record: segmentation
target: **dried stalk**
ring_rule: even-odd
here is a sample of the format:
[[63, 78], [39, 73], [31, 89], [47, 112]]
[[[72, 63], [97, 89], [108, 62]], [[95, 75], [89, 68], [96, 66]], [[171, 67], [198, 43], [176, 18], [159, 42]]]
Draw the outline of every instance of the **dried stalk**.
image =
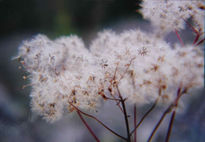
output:
[[172, 113], [172, 114], [169, 125], [167, 134], [165, 142], [169, 142], [169, 141], [171, 134], [171, 132], [173, 125], [174, 120], [176, 113], [175, 109]]
[[86, 127], [89, 131], [96, 141], [96, 142], [100, 142], [100, 141], [96, 135], [95, 134], [87, 123], [84, 119], [80, 112], [78, 110], [76, 111], [82, 121]]
[[98, 119], [95, 117], [82, 111], [75, 106], [71, 103], [69, 104], [77, 110], [75, 111], [78, 111], [84, 115], [88, 117], [93, 119], [103, 126], [105, 128], [108, 130], [113, 134], [126, 141], [127, 139], [124, 137], [115, 132], [111, 129]]
[[125, 102], [126, 99], [123, 99], [123, 98], [119, 90], [118, 85], [116, 87], [118, 92], [119, 98], [122, 100], [120, 101], [123, 109], [125, 122], [126, 126], [127, 134], [127, 142], [131, 142], [130, 131], [128, 117], [126, 109]]
[[[137, 109], [135, 104], [134, 106], [134, 128], [136, 128], [137, 124], [137, 113], [136, 115]], [[137, 130], [135, 130], [134, 133], [134, 142], [137, 142]]]

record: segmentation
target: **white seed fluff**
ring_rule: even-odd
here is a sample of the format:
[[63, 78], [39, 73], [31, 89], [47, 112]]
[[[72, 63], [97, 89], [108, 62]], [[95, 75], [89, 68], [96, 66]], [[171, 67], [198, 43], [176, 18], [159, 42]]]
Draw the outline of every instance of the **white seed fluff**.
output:
[[44, 35], [36, 35], [33, 39], [23, 42], [19, 49], [18, 56], [21, 63], [29, 74], [32, 90], [30, 95], [31, 99], [31, 104], [32, 110], [36, 112], [48, 121], [53, 122], [61, 118], [64, 112], [68, 111], [72, 112], [74, 109], [73, 105], [80, 109], [87, 110], [97, 110], [103, 101], [119, 98], [120, 94], [124, 99], [126, 98], [130, 104], [145, 105], [143, 104], [153, 103], [156, 99], [160, 97], [162, 104], [170, 104], [174, 99], [179, 88], [188, 90], [200, 88], [204, 86], [204, 53], [200, 46], [188, 45], [181, 46], [177, 44], [173, 46], [168, 44], [164, 39], [156, 35], [164, 35], [170, 31], [184, 29], [185, 24], [185, 20], [192, 17], [198, 31], [203, 31], [203, 17], [204, 15], [203, 8], [200, 9], [201, 1], [194, 1], [148, 0], [144, 0], [142, 4], [142, 13], [146, 19], [149, 19], [156, 27], [157, 33], [147, 33], [140, 30], [131, 30], [118, 34], [110, 30], [106, 30], [99, 33], [88, 48], [85, 47], [84, 43], [79, 37], [74, 35], [61, 37], [55, 40], [51, 40]]
[[190, 17], [193, 20], [195, 27], [199, 32], [203, 32], [204, 30], [204, 17], [205, 15], [204, 10], [204, 6], [202, 0], [174, 0], [143, 0], [142, 5], [141, 14], [142, 12], [144, 19], [149, 19], [154, 26], [159, 35], [163, 36], [165, 34], [175, 30], [180, 30], [185, 28], [185, 21], [189, 19]]

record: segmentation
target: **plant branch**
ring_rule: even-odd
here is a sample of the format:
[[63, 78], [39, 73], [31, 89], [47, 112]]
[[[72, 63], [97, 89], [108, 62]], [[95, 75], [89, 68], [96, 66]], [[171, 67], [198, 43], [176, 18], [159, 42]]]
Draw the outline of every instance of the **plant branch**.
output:
[[186, 20], [184, 20], [186, 23], [192, 30], [196, 35], [195, 40], [194, 38], [193, 44], [196, 44], [199, 39], [201, 35], [198, 30], [197, 30]]
[[89, 131], [96, 141], [96, 142], [100, 142], [100, 141], [94, 133], [90, 127], [84, 119], [80, 112], [78, 110], [76, 111], [82, 121], [86, 127]]
[[127, 134], [127, 142], [131, 142], [130, 131], [128, 117], [126, 109], [125, 102], [126, 99], [123, 99], [123, 98], [119, 90], [118, 85], [116, 86], [119, 96], [119, 97], [121, 100], [121, 104], [123, 109], [125, 122], [126, 126]]
[[195, 45], [197, 46], [201, 44], [205, 41], [205, 38], [201, 40]]
[[[112, 94], [112, 90], [110, 86], [108, 90], [110, 93], [110, 95], [113, 99], [114, 100], [116, 101], [116, 104], [119, 108], [122, 113], [123, 113], [123, 110], [119, 103], [120, 101], [121, 100], [117, 98]], [[112, 85], [113, 84], [109, 85], [112, 86]]]
[[150, 113], [151, 113], [156, 106], [158, 102], [159, 98], [160, 97], [158, 97], [155, 102], [152, 106], [144, 115], [135, 127], [131, 132], [130, 134], [131, 136], [142, 123], [144, 120], [149, 114]]
[[124, 77], [127, 72], [128, 72], [129, 68], [134, 60], [137, 58], [135, 57], [131, 59], [129, 63], [128, 65], [127, 63], [127, 69], [126, 67], [125, 71], [121, 76], [118, 82], [120, 82]]
[[115, 81], [118, 68], [119, 63], [118, 62], [114, 72], [114, 76], [113, 77], [111, 81], [110, 79], [110, 84], [108, 88], [109, 93], [110, 91], [110, 95], [116, 102], [116, 104], [119, 108], [122, 113], [123, 113], [123, 110], [119, 103], [121, 101], [117, 98], [114, 97], [116, 96], [114, 96], [112, 91], [113, 81]]
[[111, 129], [98, 119], [95, 117], [80, 110], [75, 106], [71, 103], [69, 103], [70, 105], [76, 109], [76, 111], [78, 111], [84, 115], [88, 117], [93, 119], [103, 126], [105, 128], [115, 135], [119, 137], [124, 140], [128, 140], [126, 138], [118, 134]]
[[175, 109], [172, 113], [172, 114], [169, 125], [167, 134], [165, 142], [169, 142], [170, 137], [173, 125], [174, 120], [176, 113]]
[[151, 142], [152, 139], [155, 133], [162, 122], [167, 114], [171, 111], [172, 105], [170, 105], [165, 111], [161, 117], [160, 118], [160, 119], [155, 127], [152, 132], [150, 136], [149, 137], [147, 142]]
[[[136, 128], [137, 124], [137, 118], [136, 111], [137, 113], [136, 105], [135, 103], [134, 108], [134, 128]], [[135, 130], [134, 133], [134, 142], [137, 142], [137, 130]]]
[[175, 30], [175, 32], [179, 41], [180, 41], [181, 45], [184, 46], [184, 44], [177, 30]]
[[122, 100], [121, 102], [123, 110], [124, 110], [124, 116], [126, 125], [127, 133], [127, 141], [130, 142], [131, 142], [131, 139], [129, 134], [130, 132], [129, 125], [127, 112], [126, 111], [125, 100]]
[[187, 92], [187, 91], [186, 87], [183, 91], [180, 87], [177, 91], [177, 96], [172, 104], [169, 105], [169, 106], [165, 111], [160, 118], [160, 119], [153, 130], [150, 136], [151, 137], [149, 137], [147, 142], [151, 142], [152, 139], [155, 133], [162, 122], [168, 113], [170, 113], [173, 109], [173, 108], [177, 107], [179, 99], [181, 98], [181, 96]]
[[[169, 140], [170, 138], [173, 125], [176, 114], [176, 108], [172, 113], [172, 114], [169, 125], [167, 134], [165, 142], [169, 142]], [[181, 89], [179, 88], [177, 93], [177, 97], [174, 103], [174, 107], [177, 108], [178, 104], [178, 102], [181, 96], [187, 92], [187, 91], [186, 87], [185, 89], [181, 91]]]

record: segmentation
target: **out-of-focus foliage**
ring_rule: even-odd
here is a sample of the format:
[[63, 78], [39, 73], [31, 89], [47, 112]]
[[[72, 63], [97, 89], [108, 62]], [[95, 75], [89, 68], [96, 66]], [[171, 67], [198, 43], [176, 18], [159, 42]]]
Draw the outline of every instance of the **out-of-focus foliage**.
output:
[[90, 29], [94, 29], [99, 28], [108, 23], [112, 21], [113, 22], [119, 19], [130, 17], [135, 17], [136, 18], [140, 15], [135, 12], [137, 8], [140, 8], [135, 4], [140, 3], [134, 0], [70, 0], [24, 0], [20, 0], [16, 1], [12, 0], [0, 0], [0, 15], [1, 19], [0, 26], [0, 36], [7, 35], [14, 32], [20, 32], [25, 31], [54, 33], [55, 35], [74, 33], [81, 33], [89, 31]]

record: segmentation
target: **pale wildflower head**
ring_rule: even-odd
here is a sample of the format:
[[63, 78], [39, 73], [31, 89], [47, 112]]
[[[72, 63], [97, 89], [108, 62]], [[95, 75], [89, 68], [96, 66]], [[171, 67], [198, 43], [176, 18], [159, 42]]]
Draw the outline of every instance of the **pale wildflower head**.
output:
[[200, 32], [204, 32], [204, 15], [205, 17], [204, 10], [204, 5], [202, 1], [200, 0], [193, 1], [191, 0], [143, 0], [141, 12], [142, 12], [144, 18], [150, 20], [153, 25], [155, 26], [155, 31], [159, 34], [157, 35], [162, 36], [172, 31], [176, 30], [180, 30], [185, 28], [185, 21], [186, 21], [190, 18], [192, 18], [194, 24], [196, 29]]
[[97, 72], [96, 65], [95, 61], [92, 56], [85, 47], [81, 39], [76, 36], [62, 37], [53, 41], [48, 39], [45, 35], [38, 35], [29, 41], [25, 41], [19, 48], [19, 53], [18, 57], [20, 58], [22, 64], [25, 68], [30, 74], [30, 78], [32, 87], [31, 96], [32, 101], [31, 102], [32, 109], [41, 115], [47, 120], [51, 122], [58, 120], [66, 109], [72, 110], [72, 106], [70, 106], [70, 102], [71, 103], [80, 108], [87, 110], [91, 110], [96, 108], [99, 104], [98, 97], [99, 99], [98, 91], [99, 87], [97, 86], [99, 79]]
[[119, 98], [120, 95], [127, 100], [130, 104], [145, 105], [143, 104], [153, 103], [156, 99], [160, 98], [162, 104], [171, 104], [175, 98], [178, 89], [185, 89], [187, 94], [191, 89], [204, 87], [204, 63], [203, 50], [193, 45], [187, 45], [183, 46], [177, 45], [171, 45], [155, 34], [163, 35], [171, 31], [175, 30], [183, 29], [185, 22], [188, 18], [192, 17], [196, 27], [199, 31], [203, 29], [201, 18], [205, 15], [199, 5], [201, 1], [167, 1], [161, 0], [157, 1], [151, 0], [152, 1], [144, 0], [142, 6], [142, 12], [145, 18], [150, 19], [153, 24], [157, 27], [157, 33], [147, 33], [138, 29], [125, 31], [123, 33], [117, 34], [109, 29], [99, 33], [97, 37], [92, 41], [90, 47], [86, 48], [83, 41], [79, 37], [74, 35], [61, 37], [55, 40], [51, 40], [44, 35], [38, 35], [31, 40], [23, 42], [19, 49], [18, 58], [29, 74], [32, 88], [31, 95], [31, 108], [50, 122], [54, 122], [62, 117], [65, 111], [73, 111], [75, 107], [86, 110], [95, 110], [100, 106], [102, 101], [110, 98], [114, 99]]
[[141, 105], [152, 102], [161, 96], [162, 101], [168, 103], [172, 102], [178, 88], [183, 88], [187, 90], [203, 86], [203, 68], [204, 64], [203, 55], [203, 51], [191, 45], [187, 45], [183, 47], [176, 45], [172, 47], [160, 38], [158, 38], [152, 34], [149, 34], [139, 30], [130, 30], [117, 35], [111, 31], [107, 31], [101, 32], [98, 36], [92, 43], [89, 50], [84, 45], [81, 39], [76, 36], [62, 37], [53, 41], [42, 35], [38, 35], [32, 40], [24, 42], [20, 48], [19, 57], [21, 58], [21, 62], [29, 73], [32, 86], [31, 96], [31, 100], [32, 109], [37, 112], [50, 122], [60, 119], [66, 109], [72, 112], [73, 108], [70, 104], [74, 105], [81, 109], [90, 110], [94, 110], [99, 106], [102, 99], [104, 100], [108, 96], [117, 97], [120, 91], [122, 96], [132, 103]]
[[[43, 81], [38, 81], [38, 83], [32, 85], [32, 90], [30, 96], [32, 98], [31, 100], [31, 104], [32, 110], [36, 112], [45, 118], [47, 121], [52, 122], [53, 122], [61, 118], [64, 110], [64, 107], [65, 103], [63, 99], [63, 94], [60, 93], [56, 85], [56, 81], [51, 77], [50, 77]], [[36, 76], [32, 76], [32, 79], [30, 80], [33, 80], [39, 77], [39, 74], [36, 74]]]
[[[119, 84], [119, 88], [123, 96], [127, 98], [132, 101], [143, 104], [146, 102], [150, 102], [147, 96], [151, 94], [148, 91], [152, 92], [155, 88], [148, 85], [145, 92], [144, 87], [139, 87], [142, 82], [147, 80], [141, 76], [144, 73], [145, 67], [149, 65], [147, 63], [153, 58], [145, 58], [150, 55], [153, 48], [156, 40], [153, 36], [143, 32], [139, 30], [130, 30], [118, 35], [111, 31], [105, 31], [99, 34], [97, 39], [94, 40], [90, 48], [92, 54], [98, 56], [100, 64], [102, 64], [102, 70], [107, 82], [106, 86], [107, 90], [111, 87], [114, 94], [117, 95], [114, 84], [112, 87], [111, 83], [114, 82]], [[153, 94], [150, 96], [154, 96]], [[102, 62], [107, 61], [104, 63]], [[139, 79], [140, 81], [136, 80]]]
[[93, 42], [90, 48], [91, 52], [99, 61], [102, 65], [102, 69], [104, 76], [104, 80], [106, 80], [105, 86], [105, 90], [112, 89], [114, 95], [117, 95], [116, 87], [113, 84], [114, 81], [117, 84], [122, 95], [130, 101], [130, 102], [138, 104], [143, 104], [152, 102], [161, 96], [163, 102], [172, 102], [175, 97], [178, 88], [186, 88], [187, 90], [191, 88], [202, 87], [203, 85], [203, 66], [204, 64], [202, 50], [190, 45], [186, 45], [185, 47], [181, 47], [178, 45], [172, 47], [164, 41], [162, 39], [158, 38], [152, 34], [149, 34], [139, 30], [129, 30], [131, 31], [126, 31], [118, 35], [111, 31], [105, 31], [99, 34], [97, 38]]
[[172, 62], [173, 66], [173, 73], [170, 79], [172, 79], [174, 84], [179, 86], [180, 85], [184, 88], [189, 88], [187, 89], [195, 88], [199, 88], [203, 87], [204, 79], [204, 60], [203, 49], [196, 47], [192, 45], [186, 45], [186, 46], [182, 48], [180, 45], [176, 45], [174, 51], [175, 52], [173, 58]]

